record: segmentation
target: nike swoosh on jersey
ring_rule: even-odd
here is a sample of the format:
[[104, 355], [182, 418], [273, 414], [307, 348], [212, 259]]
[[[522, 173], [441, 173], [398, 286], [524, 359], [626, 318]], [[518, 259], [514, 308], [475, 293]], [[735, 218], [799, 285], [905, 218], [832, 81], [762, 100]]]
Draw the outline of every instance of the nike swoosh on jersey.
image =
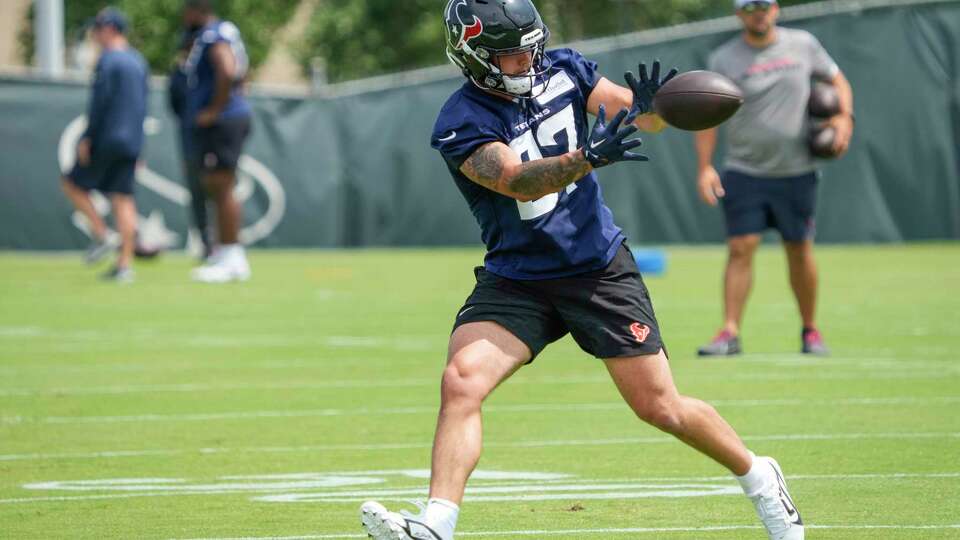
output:
[[462, 316], [468, 311], [474, 308], [476, 306], [469, 306], [462, 310], [457, 316], [457, 318], [461, 317]]
[[439, 138], [437, 139], [442, 142], [447, 142], [453, 140], [456, 136], [456, 131], [452, 131], [449, 136], [445, 137]]

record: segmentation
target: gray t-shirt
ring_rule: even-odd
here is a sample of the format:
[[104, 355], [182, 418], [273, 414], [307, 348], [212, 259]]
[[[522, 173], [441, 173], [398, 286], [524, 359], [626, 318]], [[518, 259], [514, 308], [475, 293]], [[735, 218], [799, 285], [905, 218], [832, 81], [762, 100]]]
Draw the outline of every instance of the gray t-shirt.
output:
[[726, 122], [727, 144], [725, 167], [752, 175], [778, 177], [799, 175], [814, 171], [815, 163], [807, 147], [806, 140], [809, 124], [807, 105], [812, 78], [831, 80], [840, 69], [814, 36], [802, 30], [777, 27], [777, 40], [763, 49], [749, 46], [740, 35], [727, 42], [711, 54], [708, 61], [708, 69], [725, 75], [737, 84], [744, 93], [744, 103], [736, 114]]

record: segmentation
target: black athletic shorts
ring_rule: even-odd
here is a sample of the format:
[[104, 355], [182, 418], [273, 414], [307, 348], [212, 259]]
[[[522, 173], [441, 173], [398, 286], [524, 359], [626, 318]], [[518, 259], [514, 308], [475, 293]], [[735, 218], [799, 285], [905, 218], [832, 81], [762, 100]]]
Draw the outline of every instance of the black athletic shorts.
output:
[[762, 233], [769, 228], [776, 228], [786, 242], [801, 242], [813, 238], [815, 231], [815, 216], [817, 175], [813, 172], [798, 176], [773, 178], [752, 176], [741, 172], [726, 170], [721, 179], [725, 194], [722, 200], [728, 237]]
[[480, 267], [475, 268], [476, 286], [457, 315], [453, 329], [470, 322], [493, 321], [504, 327], [527, 345], [532, 353], [531, 361], [548, 345], [569, 333], [584, 351], [600, 359], [655, 354], [664, 347], [650, 297], [631, 252], [624, 244], [609, 265], [603, 269], [568, 277], [544, 280], [514, 280], [495, 275]]
[[243, 145], [251, 130], [250, 117], [220, 119], [216, 124], [208, 127], [197, 127], [195, 133], [195, 143], [199, 152], [201, 169], [205, 171], [224, 170], [235, 170], [243, 150]]
[[133, 194], [136, 164], [136, 158], [109, 158], [94, 156], [86, 167], [76, 164], [72, 170], [65, 175], [73, 184], [86, 191], [95, 190], [105, 194], [115, 193], [129, 195]]

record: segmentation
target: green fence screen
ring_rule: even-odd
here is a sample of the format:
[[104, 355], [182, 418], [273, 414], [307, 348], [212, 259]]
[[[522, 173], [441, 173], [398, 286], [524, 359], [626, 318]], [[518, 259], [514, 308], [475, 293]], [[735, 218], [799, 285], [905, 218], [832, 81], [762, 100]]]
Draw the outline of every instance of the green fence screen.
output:
[[[259, 246], [284, 246], [459, 245], [479, 243], [479, 230], [437, 153], [429, 147], [429, 136], [438, 109], [463, 78], [452, 75], [395, 87], [324, 98], [286, 98], [255, 94], [254, 132], [246, 148], [238, 194], [245, 202], [244, 240]], [[851, 150], [844, 159], [823, 164], [819, 205], [818, 239], [829, 242], [883, 242], [960, 238], [960, 2], [914, 2], [854, 10], [821, 8], [816, 17], [797, 12], [783, 24], [809, 30], [821, 40], [854, 86], [857, 127]], [[71, 147], [81, 130], [88, 89], [84, 85], [4, 78], [0, 87], [0, 249], [67, 249], [85, 246], [86, 238], [59, 187], [60, 168], [70, 161]], [[653, 159], [648, 163], [624, 163], [599, 172], [607, 202], [619, 223], [636, 243], [718, 242], [724, 238], [720, 210], [700, 204], [695, 191], [695, 159], [692, 134], [670, 129], [661, 134], [646, 136], [644, 149]], [[176, 125], [166, 108], [163, 90], [152, 93], [144, 167], [138, 173], [137, 199], [145, 234], [180, 246], [186, 241], [188, 193], [183, 186], [176, 140]], [[702, 69], [708, 52], [735, 33], [735, 20], [726, 19], [669, 30], [584, 43], [582, 49], [600, 64], [601, 72], [616, 83], [640, 61], [656, 58], [681, 70]]]

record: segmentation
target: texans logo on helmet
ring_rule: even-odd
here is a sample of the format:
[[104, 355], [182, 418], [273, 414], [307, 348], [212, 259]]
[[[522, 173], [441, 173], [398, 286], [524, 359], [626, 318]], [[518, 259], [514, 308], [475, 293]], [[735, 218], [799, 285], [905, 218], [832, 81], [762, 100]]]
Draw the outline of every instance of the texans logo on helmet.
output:
[[454, 48], [461, 50], [470, 40], [479, 36], [483, 33], [483, 26], [481, 21], [475, 15], [471, 15], [473, 21], [468, 25], [464, 23], [458, 9], [461, 5], [466, 8], [467, 4], [466, 0], [460, 0], [451, 4], [449, 10], [447, 20], [453, 23], [458, 23], [460, 27], [460, 38]]

